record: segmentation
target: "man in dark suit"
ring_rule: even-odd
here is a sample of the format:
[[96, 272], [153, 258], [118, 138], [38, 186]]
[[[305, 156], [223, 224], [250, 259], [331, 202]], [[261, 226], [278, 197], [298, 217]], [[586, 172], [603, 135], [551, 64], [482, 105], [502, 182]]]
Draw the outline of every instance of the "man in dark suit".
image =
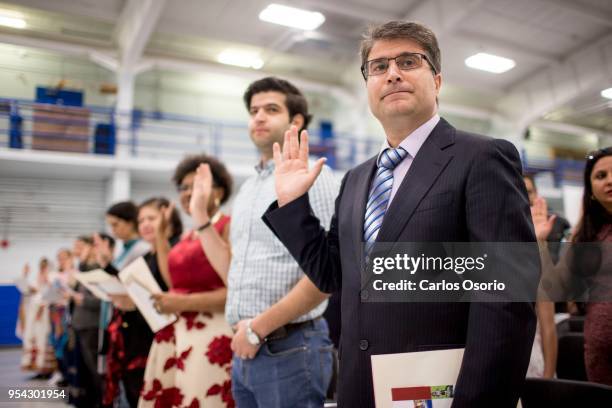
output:
[[[535, 328], [533, 304], [524, 302], [456, 303], [400, 303], [368, 302], [369, 293], [359, 283], [369, 246], [381, 242], [535, 242], [528, 201], [522, 178], [519, 156], [512, 144], [456, 130], [437, 114], [437, 97], [441, 86], [440, 53], [434, 33], [418, 23], [390, 22], [370, 30], [361, 47], [362, 71], [366, 83], [370, 108], [385, 130], [386, 140], [379, 154], [348, 172], [343, 179], [329, 232], [324, 231], [310, 209], [307, 192], [321, 170], [324, 158], [308, 168], [308, 135], [303, 131], [298, 142], [297, 128], [287, 132], [282, 152], [277, 144], [274, 149], [277, 200], [264, 215], [264, 220], [297, 260], [306, 274], [324, 292], [342, 291], [342, 320], [340, 354], [339, 407], [374, 407], [371, 365], [371, 355], [466, 347], [455, 391], [453, 407], [516, 407], [528, 364]], [[537, 271], [529, 278], [538, 281]]]

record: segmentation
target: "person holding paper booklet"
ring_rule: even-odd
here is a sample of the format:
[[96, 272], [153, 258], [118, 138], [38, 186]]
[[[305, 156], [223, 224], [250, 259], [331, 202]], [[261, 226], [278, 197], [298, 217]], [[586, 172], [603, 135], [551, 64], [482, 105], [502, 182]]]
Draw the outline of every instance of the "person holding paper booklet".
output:
[[[523, 280], [534, 284], [523, 296], [535, 299], [535, 286], [539, 279], [538, 256], [519, 154], [512, 143], [458, 130], [438, 115], [438, 96], [442, 85], [441, 56], [435, 34], [422, 24], [404, 21], [392, 21], [370, 28], [361, 45], [362, 75], [365, 81], [370, 109], [386, 133], [378, 154], [347, 172], [342, 182], [329, 231], [325, 231], [313, 214], [309, 190], [321, 172], [323, 159], [309, 167], [308, 133], [294, 127], [286, 132], [283, 146], [274, 145], [276, 201], [264, 213], [264, 220], [319, 289], [327, 293], [342, 289], [342, 326], [339, 359], [338, 403], [340, 407], [371, 407], [375, 406], [371, 360], [376, 355], [465, 348], [454, 390], [452, 408], [499, 407], [516, 407], [525, 379], [536, 323], [533, 304], [525, 301], [473, 302], [411, 302], [369, 301], [370, 297], [379, 296], [367, 279], [360, 280], [368, 266], [370, 250], [388, 243], [482, 243], [526, 242], [530, 257], [521, 262]], [[407, 378], [420, 371], [419, 367], [404, 366], [397, 371]], [[441, 364], [436, 370], [444, 373], [445, 367]]]
[[179, 213], [169, 201], [166, 197], [154, 197], [144, 201], [139, 205], [138, 216], [138, 228], [141, 238], [150, 244], [152, 249], [143, 257], [153, 276], [163, 291], [167, 291], [169, 287], [169, 281], [161, 270], [168, 271], [166, 266], [160, 267], [160, 264], [164, 265], [167, 264], [167, 252], [178, 243], [183, 233], [183, 225]]
[[[140, 338], [148, 336], [152, 338], [152, 334], [146, 322], [127, 295], [111, 296], [112, 306], [107, 302], [102, 302], [100, 316], [100, 326], [103, 331], [101, 354], [106, 357], [101, 364], [104, 369], [104, 378], [103, 405], [111, 405], [120, 395], [119, 381], [123, 384], [124, 397], [131, 407], [136, 407], [142, 385], [142, 381], [146, 360], [146, 354], [139, 345]], [[110, 227], [115, 238], [123, 241], [123, 249], [113, 261], [113, 254], [107, 242], [101, 239], [98, 234], [94, 234], [94, 242], [98, 265], [108, 273], [116, 276], [118, 272], [134, 260], [146, 254], [150, 249], [150, 245], [141, 239], [138, 233], [138, 209], [134, 203], [130, 201], [115, 203], [107, 211], [106, 220]]]
[[227, 291], [225, 285], [230, 259], [230, 249], [228, 244], [229, 218], [220, 211], [220, 206], [227, 201], [231, 193], [232, 179], [224, 165], [210, 156], [198, 155], [185, 157], [177, 167], [173, 178], [179, 191], [181, 205], [184, 211], [192, 217], [195, 228], [187, 232], [180, 241], [171, 249], [163, 238], [167, 236], [171, 218], [168, 209], [158, 224], [156, 249], [160, 272], [170, 288], [170, 292], [153, 295], [156, 309], [161, 313], [177, 313], [178, 320], [156, 333], [148, 358], [142, 394], [138, 407], [171, 406], [190, 406], [206, 408], [234, 406], [231, 394], [229, 371], [231, 360], [231, 329], [225, 321], [223, 313]]
[[[100, 310], [100, 300], [81, 283], [76, 283], [75, 292], [71, 294], [72, 308], [72, 315], [71, 324], [76, 334], [80, 356], [80, 361], [77, 372], [78, 380], [78, 385], [83, 392], [79, 400], [78, 406], [95, 408], [100, 406], [102, 397], [102, 378], [98, 372], [97, 368]], [[78, 268], [80, 272], [87, 272], [99, 269], [96, 259], [96, 255], [92, 236], [80, 236], [74, 241], [73, 252], [78, 261]], [[115, 241], [110, 235], [99, 233], [101, 239], [107, 241], [110, 251], [114, 249]]]

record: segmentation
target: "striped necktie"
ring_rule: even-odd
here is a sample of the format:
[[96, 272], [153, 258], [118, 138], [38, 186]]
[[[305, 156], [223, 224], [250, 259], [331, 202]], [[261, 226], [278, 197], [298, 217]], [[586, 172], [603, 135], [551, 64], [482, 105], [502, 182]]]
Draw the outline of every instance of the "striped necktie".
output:
[[386, 148], [379, 157], [377, 171], [372, 183], [366, 208], [364, 223], [364, 238], [366, 253], [368, 255], [376, 239], [383, 222], [384, 216], [388, 207], [390, 197], [393, 184], [393, 170], [408, 154], [403, 148], [399, 147], [395, 149]]

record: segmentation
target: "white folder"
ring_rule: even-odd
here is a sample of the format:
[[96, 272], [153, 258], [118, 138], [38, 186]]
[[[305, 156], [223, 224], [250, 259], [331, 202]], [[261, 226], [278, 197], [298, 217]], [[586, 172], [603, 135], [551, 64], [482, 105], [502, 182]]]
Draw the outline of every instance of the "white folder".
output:
[[109, 295], [114, 295], [127, 294], [127, 292], [119, 280], [114, 276], [109, 274], [100, 268], [92, 271], [79, 273], [75, 274], [75, 279], [86, 287], [93, 295], [102, 300], [107, 301], [111, 301]]
[[[465, 348], [393, 354], [375, 355], [371, 356], [374, 391], [376, 408], [450, 408], [463, 358]], [[516, 408], [522, 408], [521, 402], [519, 401]]]
[[144, 259], [141, 257], [132, 262], [119, 273], [119, 278], [125, 286], [128, 294], [147, 322], [153, 332], [156, 332], [177, 320], [177, 316], [173, 314], [163, 314], [158, 312], [155, 308], [151, 295], [157, 293], [161, 293], [162, 291], [150, 270]]
[[463, 348], [455, 349], [379, 355], [371, 355], [375, 402], [377, 408], [451, 408], [452, 398], [462, 361], [464, 352]]

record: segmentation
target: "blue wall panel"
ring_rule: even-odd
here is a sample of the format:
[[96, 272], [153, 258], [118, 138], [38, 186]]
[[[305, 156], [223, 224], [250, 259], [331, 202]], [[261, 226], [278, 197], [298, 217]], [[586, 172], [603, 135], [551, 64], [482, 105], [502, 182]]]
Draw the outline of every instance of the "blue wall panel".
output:
[[17, 316], [20, 298], [20, 294], [14, 285], [0, 285], [0, 345], [20, 345], [22, 341], [15, 336], [15, 332]]

